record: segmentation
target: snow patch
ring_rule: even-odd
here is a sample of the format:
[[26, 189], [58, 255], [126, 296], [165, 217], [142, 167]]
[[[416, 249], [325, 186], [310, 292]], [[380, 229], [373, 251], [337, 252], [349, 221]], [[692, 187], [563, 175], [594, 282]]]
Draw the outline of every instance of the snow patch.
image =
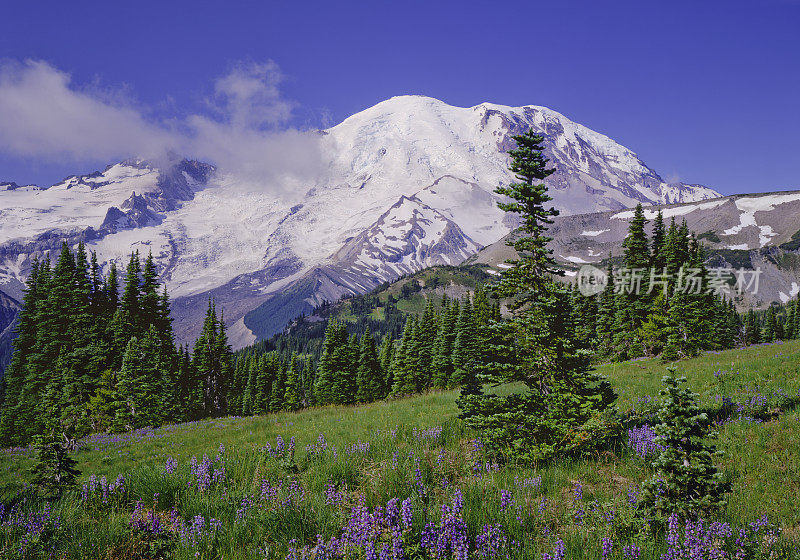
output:
[[[718, 199], [707, 202], [662, 209], [662, 217], [667, 218], [684, 215], [688, 214], [696, 210], [704, 210], [714, 208], [726, 203], [729, 199]], [[633, 218], [634, 214], [634, 210], [629, 210], [615, 214], [610, 218], [627, 220]], [[655, 218], [657, 214], [657, 210], [645, 208], [644, 215], [646, 219], [651, 220]]]
[[593, 237], [601, 235], [603, 233], [610, 231], [610, 229], [605, 229], [601, 230], [585, 230], [579, 235]]
[[792, 282], [789, 294], [779, 291], [779, 297], [784, 305], [785, 304], [792, 299], [797, 296], [800, 291], [800, 285], [796, 282]]
[[758, 225], [755, 217], [755, 212], [768, 211], [774, 210], [775, 206], [789, 202], [800, 200], [800, 193], [793, 193], [789, 194], [779, 194], [754, 197], [740, 197], [735, 200], [736, 207], [742, 212], [739, 216], [740, 223], [724, 231], [722, 235], [735, 235], [741, 232], [744, 228], [751, 227], [759, 227], [759, 239], [760, 247], [764, 247], [771, 239], [777, 235], [769, 225], [761, 226]]
[[573, 256], [568, 256], [566, 257], [562, 255], [559, 255], [561, 258], [569, 262], [571, 262], [577, 264], [587, 264], [591, 261], [587, 261], [579, 257]]

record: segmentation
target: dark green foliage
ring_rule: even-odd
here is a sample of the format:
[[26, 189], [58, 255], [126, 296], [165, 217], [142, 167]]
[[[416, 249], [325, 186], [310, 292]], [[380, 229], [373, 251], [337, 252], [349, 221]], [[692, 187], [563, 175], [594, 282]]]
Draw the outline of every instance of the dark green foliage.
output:
[[322, 355], [316, 377], [315, 396], [317, 404], [327, 404], [335, 402], [334, 384], [344, 365], [342, 361], [343, 354], [341, 349], [346, 345], [347, 333], [345, 326], [337, 321], [333, 320], [328, 323], [324, 342]]
[[648, 314], [651, 299], [647, 284], [647, 278], [642, 278], [638, 281], [633, 280], [636, 274], [645, 271], [651, 262], [651, 258], [645, 228], [647, 221], [641, 204], [637, 204], [629, 226], [629, 232], [623, 243], [625, 265], [632, 278], [617, 295], [614, 322], [613, 326], [614, 330], [613, 344], [619, 359], [625, 360], [643, 355], [642, 336], [640, 329]]
[[720, 244], [721, 240], [717, 234], [713, 231], [709, 230], [698, 235], [698, 240], [702, 240], [706, 239], [712, 242]]
[[726, 505], [725, 494], [730, 491], [730, 485], [723, 480], [723, 476], [713, 462], [718, 453], [710, 440], [716, 436], [711, 430], [711, 423], [706, 414], [700, 411], [697, 402], [698, 396], [685, 387], [686, 378], [675, 379], [674, 369], [670, 368], [670, 374], [663, 378], [664, 388], [660, 392], [664, 399], [658, 414], [659, 422], [654, 429], [657, 435], [656, 442], [663, 447], [653, 463], [656, 475], [644, 484], [641, 506], [649, 515], [665, 518], [674, 513], [684, 519], [716, 513]]
[[391, 367], [394, 356], [394, 341], [390, 336], [386, 335], [382, 340], [380, 352], [380, 360], [381, 372], [383, 380], [383, 388], [381, 396], [385, 397], [393, 384], [393, 378], [391, 374]]
[[162, 412], [162, 379], [166, 373], [160, 359], [159, 344], [156, 329], [152, 327], [140, 342], [135, 336], [129, 340], [117, 378], [116, 388], [116, 412], [113, 427], [119, 431], [135, 429], [147, 426], [157, 426], [163, 421]]
[[302, 390], [299, 367], [296, 355], [292, 355], [291, 361], [286, 376], [284, 403], [285, 408], [292, 411], [300, 409], [302, 405]]
[[783, 338], [778, 336], [778, 331], [779, 329], [776, 318], [775, 310], [774, 306], [770, 306], [767, 310], [762, 331], [761, 342], [771, 342], [778, 338]]
[[233, 378], [233, 355], [228, 343], [223, 319], [217, 317], [214, 303], [210, 300], [201, 333], [195, 344], [192, 360], [192, 365], [195, 371], [194, 382], [200, 387], [195, 387], [192, 392], [196, 394], [202, 390], [202, 415], [224, 415], [228, 409], [227, 399]]
[[412, 316], [407, 320], [402, 339], [399, 346], [392, 364], [392, 376], [393, 380], [392, 395], [405, 395], [414, 393], [417, 389], [415, 365], [416, 365], [416, 357], [414, 353], [417, 342], [415, 339], [415, 333], [417, 330], [417, 323], [416, 318]]
[[456, 325], [460, 311], [457, 299], [451, 302], [444, 300], [442, 305], [439, 328], [434, 342], [433, 373], [432, 385], [438, 388], [444, 388], [453, 383], [454, 364], [453, 359], [453, 348], [457, 334]]
[[359, 359], [358, 364], [357, 387], [356, 401], [361, 403], [370, 402], [380, 399], [384, 393], [384, 383], [383, 374], [377, 353], [375, 342], [369, 329], [369, 327], [361, 338]]
[[132, 254], [125, 275], [123, 294], [119, 298], [117, 269], [112, 262], [107, 278], [101, 274], [96, 255], [88, 256], [82, 242], [74, 252], [64, 243], [54, 267], [48, 259], [33, 264], [23, 307], [20, 313], [14, 354], [6, 375], [6, 396], [0, 418], [0, 441], [9, 445], [25, 445], [52, 423], [62, 426], [80, 436], [90, 431], [130, 429], [227, 413], [227, 398], [234, 390], [232, 353], [228, 345], [223, 321], [217, 318], [211, 305], [193, 358], [186, 349], [175, 349], [168, 294], [160, 289], [152, 256], [148, 256], [142, 270], [137, 253]]
[[[654, 221], [652, 238], [648, 246], [643, 209], [637, 206], [624, 243], [625, 252], [621, 259], [608, 258], [608, 277], [620, 283], [609, 282], [600, 294], [592, 298], [573, 297], [572, 307], [582, 323], [594, 324], [594, 337], [589, 328], [578, 325], [579, 339], [595, 351], [598, 360], [624, 360], [642, 356], [661, 356], [662, 360], [668, 361], [691, 357], [702, 351], [730, 348], [761, 336], [753, 331], [753, 325], [748, 329], [725, 293], [731, 289], [730, 280], [711, 284], [704, 248], [684, 223], [677, 225], [674, 220], [665, 228], [661, 211], [657, 213]], [[611, 266], [618, 261], [623, 267], [615, 271]], [[637, 270], [641, 273], [638, 280], [631, 274]], [[774, 328], [781, 328], [780, 320]]]
[[790, 240], [778, 246], [782, 249], [789, 251], [797, 251], [800, 247], [800, 231], [796, 231], [791, 237]]
[[74, 443], [66, 434], [59, 429], [57, 424], [49, 424], [42, 433], [34, 436], [32, 446], [35, 463], [31, 470], [33, 485], [51, 495], [60, 496], [66, 488], [74, 484], [76, 479], [80, 472], [76, 467], [77, 461], [70, 457], [68, 452]]
[[495, 191], [510, 198], [512, 202], [500, 204], [501, 209], [521, 215], [521, 236], [509, 243], [519, 255], [502, 274], [494, 292], [499, 296], [508, 299], [513, 318], [507, 325], [494, 325], [493, 332], [501, 336], [491, 342], [497, 357], [490, 367], [481, 367], [481, 380], [492, 383], [522, 382], [527, 390], [505, 397], [462, 390], [459, 406], [468, 426], [478, 431], [489, 454], [527, 463], [533, 463], [562, 455], [581, 453], [604, 441], [605, 415], [615, 398], [608, 381], [595, 374], [589, 367], [589, 352], [578, 346], [569, 295], [565, 287], [551, 277], [560, 273], [546, 245], [549, 240], [544, 229], [558, 212], [545, 206], [551, 200], [542, 181], [552, 173], [542, 153], [542, 137], [530, 132], [514, 137], [519, 147], [511, 152], [511, 168], [518, 180], [507, 187], [500, 187]]
[[451, 379], [451, 385], [456, 386], [470, 382], [474, 383], [476, 367], [480, 349], [477, 321], [469, 298], [465, 298], [461, 305], [458, 320], [456, 324], [456, 336], [453, 344], [452, 359], [454, 370]]

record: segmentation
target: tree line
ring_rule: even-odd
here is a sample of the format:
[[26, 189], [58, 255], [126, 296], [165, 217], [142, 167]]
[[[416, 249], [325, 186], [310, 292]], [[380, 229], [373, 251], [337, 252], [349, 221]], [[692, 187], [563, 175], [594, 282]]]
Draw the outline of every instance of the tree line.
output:
[[232, 388], [229, 382], [233, 368], [233, 355], [228, 344], [223, 322], [210, 301], [201, 334], [192, 351], [175, 345], [170, 315], [170, 304], [166, 288], [159, 285], [153, 255], [148, 255], [142, 264], [138, 251], [132, 254], [122, 279], [113, 261], [107, 274], [103, 274], [94, 253], [89, 257], [82, 242], [74, 253], [65, 242], [54, 265], [48, 258], [33, 263], [18, 324], [13, 357], [3, 379], [0, 415], [0, 441], [7, 445], [26, 445], [35, 436], [54, 426], [76, 436], [95, 431], [120, 431], [211, 416], [227, 414]]
[[[577, 290], [572, 292], [572, 305], [578, 318], [578, 334], [582, 343], [594, 352], [597, 360], [625, 360], [640, 357], [660, 356], [667, 361], [689, 357], [707, 350], [718, 350], [799, 335], [796, 301], [787, 306], [772, 305], [764, 312], [749, 311], [746, 315], [739, 314], [734, 305], [737, 289], [733, 275], [714, 277], [714, 270], [707, 267], [705, 250], [694, 232], [690, 232], [684, 220], [679, 226], [673, 218], [667, 228], [661, 210], [656, 213], [650, 237], [646, 232], [646, 221], [642, 207], [637, 205], [624, 244], [624, 254], [617, 262], [609, 257], [607, 273], [609, 280], [601, 293], [591, 297], [582, 296]], [[630, 275], [630, 271], [642, 271], [638, 277]], [[635, 281], [636, 289], [630, 289]]]
[[401, 337], [387, 334], [377, 340], [368, 324], [363, 334], [349, 333], [347, 322], [331, 319], [327, 323], [319, 357], [292, 351], [263, 351], [263, 346], [252, 347], [237, 354], [233, 382], [235, 398], [231, 401], [232, 409], [243, 415], [260, 414], [282, 410], [295, 410], [312, 405], [365, 403], [390, 397], [406, 395], [434, 388], [442, 389], [461, 385], [473, 372], [481, 358], [484, 330], [491, 320], [500, 320], [499, 302], [491, 302], [483, 288], [478, 288], [473, 294], [457, 299], [428, 297], [425, 311], [419, 316], [411, 315], [406, 318]]

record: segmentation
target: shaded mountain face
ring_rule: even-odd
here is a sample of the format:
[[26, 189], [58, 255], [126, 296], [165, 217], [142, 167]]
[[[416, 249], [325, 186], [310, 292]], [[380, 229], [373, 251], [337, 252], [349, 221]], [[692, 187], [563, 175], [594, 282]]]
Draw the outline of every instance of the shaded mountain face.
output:
[[511, 182], [506, 151], [514, 146], [511, 136], [531, 128], [545, 136], [546, 151], [556, 171], [548, 180], [556, 207], [565, 214], [625, 209], [641, 203], [702, 201], [719, 195], [703, 186], [667, 183], [630, 150], [550, 109], [534, 106], [512, 107], [490, 104], [461, 109], [427, 97], [405, 96], [392, 98], [351, 117], [316, 136], [323, 159], [318, 176], [289, 195], [278, 195], [201, 162], [174, 159], [158, 164], [134, 159], [86, 176], [74, 176], [48, 188], [0, 183], [0, 288], [19, 300], [32, 259], [57, 250], [63, 238], [73, 245], [83, 239], [107, 269], [111, 260], [123, 267], [131, 251], [152, 252], [173, 299], [176, 334], [180, 342], [192, 341], [197, 335], [209, 295], [224, 307], [233, 346], [240, 346], [280, 331], [288, 320], [324, 301], [367, 290], [384, 281], [435, 264], [456, 264], [512, 231], [517, 224], [497, 208], [496, 186]]
[[13, 352], [13, 339], [16, 337], [14, 331], [20, 307], [19, 302], [0, 291], [0, 379], [2, 379], [6, 365], [10, 362], [11, 356]]
[[[761, 269], [758, 292], [754, 294], [746, 293], [740, 304], [763, 307], [774, 301], [786, 302], [800, 293], [800, 191], [728, 196], [701, 202], [645, 208], [645, 218], [652, 221], [658, 209], [662, 210], [667, 226], [673, 217], [678, 224], [685, 219], [690, 230], [695, 232], [706, 248], [708, 266], [750, 270]], [[618, 257], [623, 255], [623, 244], [633, 214], [632, 210], [557, 217], [547, 232], [553, 239], [550, 246], [556, 259], [567, 271], [567, 277], [573, 277], [582, 265], [590, 263], [603, 269], [609, 256]], [[514, 250], [505, 243], [517, 234], [513, 233], [502, 240], [486, 247], [467, 262], [489, 264], [496, 274], [504, 265], [505, 260], [514, 258]], [[651, 235], [652, 222], [645, 229]]]

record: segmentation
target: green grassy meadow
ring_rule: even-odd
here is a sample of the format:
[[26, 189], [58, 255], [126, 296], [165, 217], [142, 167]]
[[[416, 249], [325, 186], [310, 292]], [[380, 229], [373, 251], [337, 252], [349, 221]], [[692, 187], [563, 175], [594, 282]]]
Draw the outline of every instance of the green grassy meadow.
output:
[[[613, 542], [608, 558], [661, 558], [667, 547], [663, 534], [634, 521], [635, 497], [640, 483], [652, 474], [648, 462], [627, 446], [624, 433], [617, 444], [590, 459], [526, 468], [491, 464], [457, 419], [456, 390], [352, 407], [327, 407], [260, 417], [215, 419], [130, 433], [89, 437], [74, 454], [82, 474], [78, 486], [50, 504], [36, 497], [25, 485], [32, 462], [29, 449], [0, 450], [0, 496], [6, 516], [0, 526], [0, 558], [109, 558], [325, 558], [324, 552], [301, 547], [339, 535], [348, 524], [353, 507], [384, 507], [390, 499], [409, 500], [414, 522], [405, 529], [405, 558], [436, 557], [418, 544], [427, 523], [440, 523], [441, 505], [451, 504], [457, 488], [463, 496], [463, 524], [471, 542], [470, 557], [543, 558], [564, 542], [566, 558], [602, 558], [602, 538]], [[720, 465], [734, 488], [719, 521], [741, 528], [766, 514], [776, 530], [777, 542], [752, 553], [752, 558], [798, 558], [800, 538], [800, 340], [709, 354], [675, 364], [711, 415], [724, 413], [726, 421], [719, 426]], [[619, 395], [618, 408], [623, 423], [640, 421], [656, 410], [661, 377], [667, 366], [654, 359], [597, 366], [611, 380]], [[125, 487], [103, 499], [93, 476], [111, 481], [122, 475]], [[33, 531], [8, 521], [14, 506], [18, 520], [37, 515], [43, 530]], [[504, 536], [479, 549], [479, 535], [489, 534], [486, 525], [500, 526]], [[352, 552], [352, 558], [368, 558], [367, 552]]]

